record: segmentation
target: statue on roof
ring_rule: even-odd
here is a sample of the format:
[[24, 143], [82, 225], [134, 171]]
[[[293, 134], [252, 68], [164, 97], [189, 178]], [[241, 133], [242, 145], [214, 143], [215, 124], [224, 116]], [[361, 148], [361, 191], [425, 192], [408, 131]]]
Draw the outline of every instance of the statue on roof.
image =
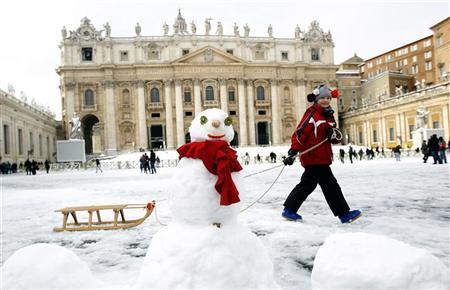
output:
[[196, 34], [197, 29], [195, 24], [194, 21], [191, 21], [191, 30], [192, 34]]
[[63, 40], [67, 38], [67, 30], [65, 26], [64, 25], [61, 31]]
[[223, 27], [220, 21], [219, 21], [217, 25], [217, 27], [216, 34], [220, 36], [224, 35], [223, 34]]
[[141, 36], [141, 27], [138, 21], [135, 26], [135, 30], [136, 36]]
[[104, 25], [103, 26], [105, 29], [105, 36], [106, 38], [110, 38], [111, 34], [111, 28], [108, 22]]
[[245, 37], [249, 37], [250, 29], [250, 28], [247, 23], [244, 27], [244, 35]]
[[211, 28], [210, 20], [212, 20], [212, 18], [206, 18], [205, 21], [205, 35], [209, 35]]
[[168, 35], [169, 27], [166, 22], [164, 22], [163, 27], [163, 29], [164, 35]]
[[233, 29], [234, 31], [234, 35], [237, 36], [241, 36], [239, 35], [240, 33], [239, 32], [239, 28], [237, 24], [236, 23], [235, 21]]
[[272, 38], [273, 36], [273, 28], [271, 24], [269, 24], [267, 32], [268, 32], [268, 36]]

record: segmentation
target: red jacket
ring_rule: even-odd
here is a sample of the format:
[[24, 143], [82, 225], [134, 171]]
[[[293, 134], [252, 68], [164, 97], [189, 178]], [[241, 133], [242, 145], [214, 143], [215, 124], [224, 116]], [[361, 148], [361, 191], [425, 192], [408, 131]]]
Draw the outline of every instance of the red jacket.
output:
[[[319, 104], [315, 104], [306, 110], [291, 139], [291, 149], [302, 152], [321, 142], [322, 140], [326, 139], [326, 128], [331, 127], [336, 128], [336, 123], [333, 115], [327, 116], [324, 115], [324, 110]], [[320, 165], [324, 164], [328, 165], [332, 163], [332, 150], [330, 141], [326, 141], [326, 142], [309, 152], [300, 156], [300, 160], [303, 167], [311, 165]], [[302, 132], [298, 132], [302, 126], [304, 122], [307, 122]], [[333, 143], [339, 143], [339, 140], [333, 140]], [[307, 120], [311, 113], [312, 113], [312, 117]]]

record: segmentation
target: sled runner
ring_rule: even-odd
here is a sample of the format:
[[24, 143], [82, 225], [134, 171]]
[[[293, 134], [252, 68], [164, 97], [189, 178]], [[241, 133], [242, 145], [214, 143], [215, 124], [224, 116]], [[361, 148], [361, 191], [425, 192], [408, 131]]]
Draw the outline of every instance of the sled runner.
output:
[[[52, 230], [56, 232], [69, 231], [81, 231], [104, 230], [127, 229], [138, 225], [145, 221], [146, 218], [152, 213], [155, 206], [155, 200], [147, 204], [125, 204], [111, 205], [89, 206], [68, 207], [56, 210], [54, 211], [63, 213], [63, 222], [62, 227], [56, 227]], [[124, 212], [137, 209], [145, 209], [145, 214], [142, 218], [126, 220]], [[113, 214], [113, 220], [106, 220], [102, 219], [101, 212], [105, 211], [108, 211]], [[88, 214], [88, 221], [78, 221], [77, 212], [83, 212]], [[72, 216], [73, 222], [68, 222], [69, 215]], [[94, 213], [97, 221], [93, 220]]]

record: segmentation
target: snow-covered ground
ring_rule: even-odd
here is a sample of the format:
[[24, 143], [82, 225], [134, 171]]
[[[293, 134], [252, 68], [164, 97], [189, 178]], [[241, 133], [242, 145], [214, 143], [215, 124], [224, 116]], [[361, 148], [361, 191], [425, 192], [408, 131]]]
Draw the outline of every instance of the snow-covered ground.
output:
[[[166, 201], [167, 194], [166, 189], [174, 168], [160, 168], [157, 175], [142, 174], [136, 169], [105, 169], [103, 173], [96, 174], [94, 169], [75, 171], [52, 172], [48, 175], [41, 171], [35, 177], [22, 174], [1, 176], [2, 204], [1, 222], [2, 264], [16, 251], [23, 247], [40, 242], [58, 245], [74, 251], [76, 255], [86, 262], [95, 277], [111, 287], [125, 288], [134, 284], [153, 236], [162, 226], [159, 222], [166, 224], [172, 219]], [[297, 223], [285, 221], [280, 216], [284, 199], [299, 180], [302, 170], [298, 162], [284, 170], [280, 178], [269, 193], [259, 202], [241, 214], [239, 218], [240, 223], [250, 228], [261, 240], [268, 250], [274, 265], [276, 282], [284, 289], [311, 289], [311, 272], [316, 253], [328, 235], [338, 233], [361, 232], [385, 235], [431, 252], [449, 268], [450, 220], [449, 179], [449, 166], [443, 165], [423, 164], [420, 158], [410, 157], [397, 162], [392, 158], [358, 161], [353, 164], [336, 162], [331, 166], [350, 206], [363, 211], [363, 217], [351, 224], [343, 225], [333, 216], [326, 203], [319, 186], [298, 212], [303, 215], [304, 221]], [[67, 206], [127, 203], [146, 203], [156, 199], [157, 215], [153, 214], [140, 226], [127, 230], [111, 231], [54, 233], [51, 228], [62, 224], [62, 215], [53, 211]], [[271, 185], [281, 168], [279, 168], [245, 178], [247, 190], [240, 194], [244, 206], [254, 201]], [[245, 165], [242, 175], [247, 175], [272, 167], [273, 163]]]

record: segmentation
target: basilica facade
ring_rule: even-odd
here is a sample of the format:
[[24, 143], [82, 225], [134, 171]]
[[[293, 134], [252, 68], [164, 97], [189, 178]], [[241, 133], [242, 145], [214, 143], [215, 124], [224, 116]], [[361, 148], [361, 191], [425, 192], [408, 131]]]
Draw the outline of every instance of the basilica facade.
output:
[[61, 64], [57, 71], [60, 77], [64, 127], [67, 139], [70, 131], [69, 121], [75, 112], [81, 119], [87, 153], [107, 153], [144, 148], [175, 148], [189, 141], [188, 129], [192, 119], [204, 109], [216, 107], [226, 111], [233, 119], [235, 138], [232, 143], [238, 146], [288, 144], [301, 115], [308, 105], [306, 96], [317, 84], [324, 83], [336, 86], [336, 78], [333, 51], [334, 45], [330, 32], [324, 32], [315, 20], [304, 32], [298, 26], [293, 30], [293, 38], [275, 38], [272, 26], [268, 25], [267, 36], [252, 36], [249, 25], [244, 25], [242, 34], [236, 23], [230, 30], [234, 33], [226, 34], [221, 22], [216, 23], [218, 29], [212, 29], [210, 19], [205, 19], [200, 30], [193, 21], [188, 24], [179, 11], [171, 28], [164, 22], [161, 36], [143, 36], [138, 22], [135, 27], [135, 35], [130, 37], [112, 37], [111, 26], [107, 22], [100, 31], [86, 18], [82, 19], [80, 26], [74, 30], [62, 29], [61, 54]]

